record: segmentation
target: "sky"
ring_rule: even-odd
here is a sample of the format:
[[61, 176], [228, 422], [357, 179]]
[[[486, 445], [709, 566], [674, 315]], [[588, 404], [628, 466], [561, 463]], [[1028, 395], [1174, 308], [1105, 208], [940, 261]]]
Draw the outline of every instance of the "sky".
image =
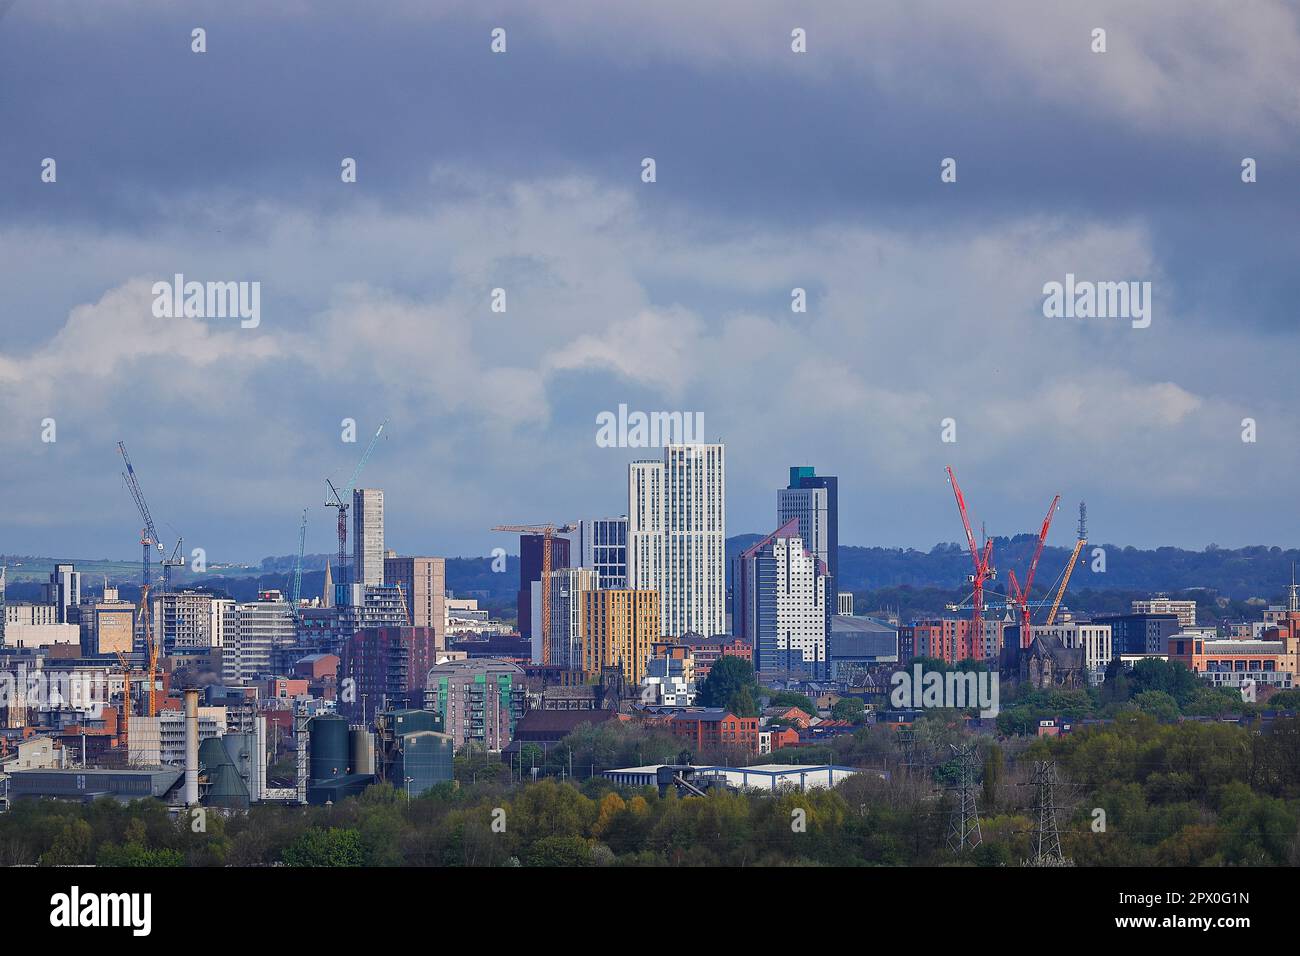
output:
[[[360, 483], [386, 490], [387, 546], [406, 554], [481, 555], [516, 543], [490, 526], [625, 514], [627, 463], [658, 451], [598, 445], [597, 415], [617, 409], [702, 412], [707, 438], [727, 443], [727, 534], [770, 532], [791, 464], [839, 476], [841, 543], [923, 548], [962, 537], [944, 466], [953, 466], [978, 523], [1003, 536], [1036, 530], [1053, 495], [1063, 496], [1051, 543], [1070, 545], [1077, 501], [1087, 500], [1092, 540], [1147, 548], [1300, 544], [1295, 496], [1300, 450], [1294, 394], [1300, 278], [1300, 23], [1295, 6], [1276, 0], [1081, 3], [731, 0], [450, 2], [13, 0], [0, 8], [0, 554], [134, 558], [140, 522], [122, 479], [116, 442], [125, 441], [163, 538], [180, 536], [218, 563], [293, 552], [302, 509], [309, 508], [308, 552], [335, 546], [324, 478], [345, 481], [379, 422], [389, 422]], [[260, 282], [260, 321], [154, 316], [152, 286], [179, 273], [191, 280]], [[1151, 320], [1046, 317], [1043, 286], [1077, 279], [1151, 283]], [[356, 420], [357, 444], [341, 441], [343, 419]], [[793, 288], [806, 289], [807, 312], [791, 311]], [[956, 159], [956, 182], [940, 181], [943, 159]], [[356, 160], [357, 182], [342, 182], [343, 158]], [[1241, 181], [1245, 157], [1256, 160], [1257, 182]], [[494, 288], [506, 290], [506, 312], [491, 310]], [[794, 29], [806, 31], [806, 53], [791, 50]], [[56, 160], [56, 182], [42, 182], [44, 159]], [[493, 29], [505, 30], [506, 52], [492, 52]]]

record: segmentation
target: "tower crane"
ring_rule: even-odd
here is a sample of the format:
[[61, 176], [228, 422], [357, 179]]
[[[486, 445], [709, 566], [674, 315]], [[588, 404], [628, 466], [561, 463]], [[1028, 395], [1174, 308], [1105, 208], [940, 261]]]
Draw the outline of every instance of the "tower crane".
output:
[[118, 441], [118, 448], [127, 470], [122, 476], [135, 502], [144, 524], [141, 532], [142, 558], [142, 587], [148, 587], [151, 579], [150, 566], [150, 551], [155, 545], [161, 554], [166, 552], [158, 534], [133, 467], [123, 441]]
[[340, 583], [353, 583], [344, 571], [346, 565], [347, 513], [352, 503], [350, 500], [357, 481], [388, 421], [386, 418], [380, 425], [355, 468], [344, 489], [340, 492], [327, 477], [326, 481], [334, 500], [325, 501], [325, 506], [337, 508], [338, 565], [340, 576]]
[[292, 573], [292, 581], [290, 602], [293, 615], [296, 620], [299, 614], [298, 607], [301, 595], [301, 586], [303, 565], [305, 553], [305, 544], [308, 510], [304, 509], [302, 515], [299, 534], [299, 549]]
[[1051, 608], [1046, 620], [1047, 625], [1053, 624], [1074, 568], [1082, 549], [1087, 542], [1086, 518], [1087, 514], [1086, 503], [1081, 501], [1079, 508], [1079, 519], [1076, 542]]
[[956, 501], [962, 521], [973, 566], [973, 573], [967, 577], [973, 588], [973, 596], [971, 604], [971, 618], [972, 640], [982, 640], [982, 614], [985, 608], [983, 594], [985, 582], [996, 578], [996, 569], [991, 566], [991, 558], [993, 543], [991, 538], [986, 540], [982, 549], [977, 543], [972, 529], [965, 500], [952, 468], [948, 466], [946, 470]]
[[129, 761], [129, 729], [132, 706], [131, 686], [132, 680], [132, 666], [120, 651], [115, 652], [120, 664], [124, 679], [124, 689], [122, 713], [120, 719], [119, 742], [122, 747], [127, 748], [128, 759]]
[[491, 531], [527, 534], [539, 534], [543, 536], [543, 562], [541, 576], [542, 607], [541, 612], [541, 655], [543, 665], [550, 663], [550, 626], [551, 588], [550, 573], [553, 567], [552, 554], [553, 535], [570, 533], [576, 530], [576, 523], [565, 524], [501, 525], [493, 527]]
[[1054, 497], [1043, 521], [1033, 555], [1027, 571], [1025, 584], [1022, 591], [1013, 569], [1009, 571], [1008, 577], [1014, 602], [1020, 612], [1021, 624], [1020, 642], [1022, 647], [1027, 647], [1031, 641], [1031, 612], [1028, 598], [1039, 561], [1053, 517], [1059, 505], [1060, 495]]

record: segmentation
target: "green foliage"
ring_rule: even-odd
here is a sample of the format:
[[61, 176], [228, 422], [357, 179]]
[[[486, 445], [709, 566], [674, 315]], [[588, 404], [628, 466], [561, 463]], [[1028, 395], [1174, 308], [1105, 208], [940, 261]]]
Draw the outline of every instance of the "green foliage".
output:
[[310, 828], [283, 852], [283, 861], [287, 866], [304, 867], [335, 867], [358, 866], [364, 862], [365, 855], [360, 833], [352, 829], [330, 829]]
[[714, 662], [705, 681], [699, 686], [696, 702], [705, 707], [730, 707], [743, 690], [749, 695], [749, 708], [755, 712], [738, 716], [756, 716], [757, 712], [753, 700], [759, 693], [752, 664], [743, 658], [731, 655], [724, 655]]
[[1132, 702], [1139, 710], [1154, 717], [1159, 720], [1171, 721], [1177, 718], [1180, 712], [1178, 703], [1172, 695], [1164, 691], [1158, 690], [1147, 690], [1137, 694], [1133, 697]]
[[831, 708], [831, 717], [838, 720], [846, 720], [858, 724], [864, 722], [866, 718], [865, 705], [861, 699], [854, 697], [844, 697], [837, 701]]
[[[1264, 730], [1208, 721], [1162, 722], [1147, 711], [1167, 710], [1174, 698], [1166, 691], [1147, 689], [1107, 724], [1091, 725], [1059, 738], [976, 740], [980, 757], [982, 848], [957, 859], [943, 845], [952, 795], [935, 789], [953, 777], [950, 743], [969, 745], [973, 741], [956, 712], [931, 714], [914, 725], [917, 754], [932, 759], [933, 776], [901, 768], [895, 730], [869, 725], [815, 748], [793, 750], [800, 762], [824, 762], [890, 771], [864, 770], [828, 792], [712, 793], [706, 797], [659, 796], [656, 788], [620, 788], [601, 778], [514, 783], [499, 777], [442, 786], [409, 802], [401, 791], [384, 784], [328, 807], [256, 806], [246, 812], [208, 812], [205, 832], [194, 834], [183, 815], [174, 820], [157, 801], [74, 803], [20, 801], [0, 818], [0, 862], [8, 864], [135, 866], [684, 866], [1017, 865], [1032, 853], [1034, 787], [1023, 787], [1034, 760], [1053, 759], [1058, 767], [1063, 849], [1078, 865], [1133, 866], [1295, 865], [1300, 857], [1300, 720], [1277, 720]], [[639, 750], [653, 764], [678, 745], [654, 730], [611, 723], [581, 727], [564, 745], [628, 764]], [[1106, 828], [1094, 831], [1094, 809], [1104, 810]]]
[[769, 707], [797, 707], [810, 717], [817, 716], [818, 711], [814, 702], [805, 695], [790, 691], [782, 691], [769, 693]]
[[1300, 689], [1293, 689], [1278, 692], [1269, 697], [1265, 706], [1272, 710], [1300, 710]]

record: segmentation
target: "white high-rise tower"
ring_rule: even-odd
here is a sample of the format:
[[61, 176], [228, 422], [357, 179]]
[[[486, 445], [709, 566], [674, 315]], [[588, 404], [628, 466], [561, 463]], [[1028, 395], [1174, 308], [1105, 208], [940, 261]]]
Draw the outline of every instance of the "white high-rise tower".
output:
[[383, 491], [379, 489], [355, 489], [353, 495], [353, 584], [377, 586], [384, 584], [384, 504]]
[[707, 636], [725, 633], [725, 463], [724, 444], [666, 445], [663, 461], [636, 461], [630, 466], [627, 556], [629, 588], [659, 590], [661, 598], [661, 633], [668, 636], [680, 636], [691, 631]]

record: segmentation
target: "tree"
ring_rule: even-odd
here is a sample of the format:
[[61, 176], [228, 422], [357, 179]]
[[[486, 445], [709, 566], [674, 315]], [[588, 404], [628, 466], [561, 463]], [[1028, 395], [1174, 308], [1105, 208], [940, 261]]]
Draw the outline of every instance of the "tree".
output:
[[283, 851], [282, 859], [287, 866], [302, 867], [337, 867], [360, 866], [364, 862], [365, 854], [360, 835], [357, 830], [336, 828], [324, 829], [314, 827], [309, 829]]
[[591, 846], [589, 842], [577, 836], [548, 836], [538, 840], [524, 851], [522, 861], [528, 867], [572, 867], [589, 865], [591, 861]]
[[856, 724], [862, 723], [865, 719], [865, 708], [862, 700], [855, 697], [846, 697], [839, 700], [832, 706], [831, 713], [832, 718], [839, 720], [846, 720]]
[[711, 707], [730, 707], [735, 697], [744, 689], [750, 693], [750, 705], [754, 712], [742, 716], [756, 716], [756, 710], [752, 702], [753, 697], [758, 690], [752, 665], [749, 661], [735, 655], [724, 655], [712, 664], [707, 678], [701, 686], [697, 699], [702, 706]]
[[1177, 701], [1168, 693], [1158, 690], [1149, 690], [1138, 694], [1133, 698], [1133, 702], [1143, 712], [1149, 714], [1159, 720], [1176, 720], [1180, 715]]
[[726, 709], [738, 717], [758, 717], [759, 711], [749, 687], [743, 687], [730, 698]]
[[815, 703], [805, 695], [790, 691], [783, 691], [770, 694], [769, 707], [797, 707], [810, 717], [817, 716], [817, 708]]

